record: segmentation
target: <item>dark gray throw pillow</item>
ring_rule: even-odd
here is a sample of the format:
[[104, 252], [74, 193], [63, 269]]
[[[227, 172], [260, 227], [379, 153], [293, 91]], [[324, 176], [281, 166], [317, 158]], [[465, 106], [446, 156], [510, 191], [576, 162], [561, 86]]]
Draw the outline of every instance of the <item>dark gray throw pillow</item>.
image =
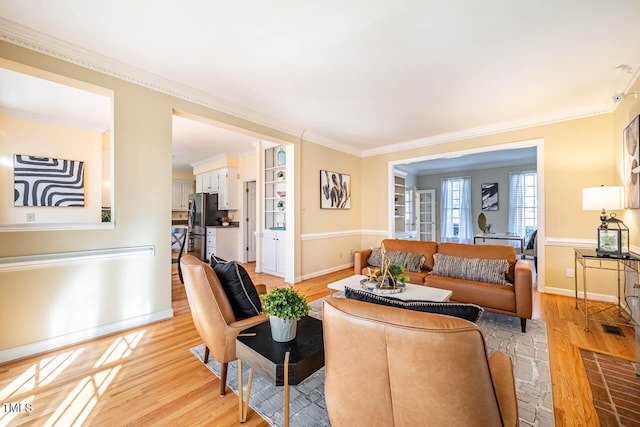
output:
[[345, 287], [345, 294], [346, 298], [388, 306], [406, 309], [416, 311], [447, 315], [464, 319], [476, 323], [480, 318], [484, 310], [483, 308], [474, 304], [443, 302], [436, 302], [416, 300], [402, 300], [397, 298], [373, 294], [369, 292]]
[[262, 307], [260, 298], [254, 284], [245, 269], [234, 261], [224, 261], [219, 258], [212, 256], [211, 261], [212, 267], [220, 281], [236, 318], [247, 318], [262, 314]]
[[[398, 251], [386, 251], [385, 255], [392, 263], [400, 265], [410, 272], [420, 272], [425, 259], [424, 255], [417, 253]], [[371, 253], [367, 261], [368, 265], [377, 267], [381, 267], [382, 261], [381, 248], [373, 248]]]

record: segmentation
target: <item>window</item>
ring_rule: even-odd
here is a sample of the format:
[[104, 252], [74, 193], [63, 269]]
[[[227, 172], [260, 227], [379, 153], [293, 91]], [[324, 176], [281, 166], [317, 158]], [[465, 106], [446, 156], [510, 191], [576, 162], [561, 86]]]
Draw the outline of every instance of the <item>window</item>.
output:
[[524, 236], [526, 242], [529, 240], [532, 234], [537, 228], [537, 172], [515, 172], [510, 174], [509, 223], [509, 231]]
[[445, 241], [464, 243], [470, 243], [473, 239], [470, 207], [471, 193], [470, 177], [461, 177], [442, 179], [441, 202], [441, 241]]

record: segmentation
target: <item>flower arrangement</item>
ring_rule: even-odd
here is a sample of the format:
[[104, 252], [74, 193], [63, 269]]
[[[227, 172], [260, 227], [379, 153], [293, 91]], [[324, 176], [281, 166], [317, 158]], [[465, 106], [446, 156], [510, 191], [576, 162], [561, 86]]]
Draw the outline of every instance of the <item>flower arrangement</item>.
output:
[[381, 261], [381, 268], [373, 267], [368, 267], [368, 272], [367, 276], [370, 283], [377, 283], [377, 287], [383, 289], [385, 288], [396, 289], [403, 286], [409, 280], [409, 276], [403, 276], [405, 269], [403, 266], [393, 263], [390, 259], [386, 257], [386, 251], [383, 244], [380, 250], [382, 256]]
[[306, 296], [298, 293], [293, 286], [274, 288], [267, 294], [262, 296], [263, 311], [265, 315], [274, 316], [285, 320], [290, 319], [298, 320], [308, 314], [310, 307], [306, 301]]

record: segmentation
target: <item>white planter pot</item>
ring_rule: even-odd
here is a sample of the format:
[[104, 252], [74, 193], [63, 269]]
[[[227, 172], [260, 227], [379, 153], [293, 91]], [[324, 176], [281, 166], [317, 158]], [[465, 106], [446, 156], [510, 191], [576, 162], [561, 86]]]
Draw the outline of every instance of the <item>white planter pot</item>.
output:
[[275, 316], [269, 316], [271, 328], [272, 336], [273, 339], [278, 342], [287, 342], [292, 340], [296, 338], [297, 324], [297, 320], [293, 319], [282, 319]]

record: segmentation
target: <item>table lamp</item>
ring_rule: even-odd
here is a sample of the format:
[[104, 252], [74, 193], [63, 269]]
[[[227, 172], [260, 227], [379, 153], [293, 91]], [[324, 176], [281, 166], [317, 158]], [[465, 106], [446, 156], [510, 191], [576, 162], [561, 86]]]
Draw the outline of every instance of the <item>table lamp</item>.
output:
[[622, 257], [629, 256], [629, 229], [621, 220], [617, 219], [615, 213], [611, 213], [607, 219], [606, 210], [620, 210], [624, 208], [624, 188], [621, 186], [602, 186], [598, 187], [583, 188], [583, 210], [601, 210], [600, 218], [601, 223], [597, 230], [598, 236], [597, 252], [598, 256], [605, 256]]

